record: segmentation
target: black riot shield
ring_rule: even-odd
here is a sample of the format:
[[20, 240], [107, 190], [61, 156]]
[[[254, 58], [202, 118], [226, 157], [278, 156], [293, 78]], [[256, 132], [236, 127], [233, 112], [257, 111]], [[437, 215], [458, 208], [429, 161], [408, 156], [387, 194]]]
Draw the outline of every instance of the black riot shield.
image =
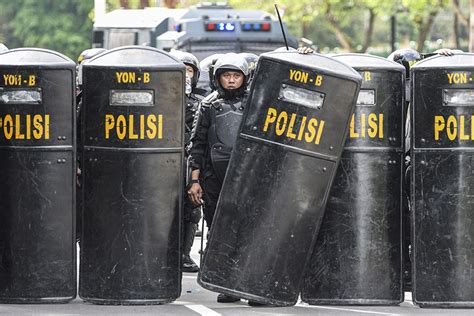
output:
[[412, 137], [413, 141], [412, 154], [412, 187], [411, 194], [413, 209], [413, 301], [420, 306], [459, 307], [474, 307], [474, 276], [473, 272], [474, 254], [474, 89], [474, 54], [460, 54], [448, 57], [440, 56], [430, 58], [420, 62], [412, 68], [413, 88], [412, 105]]
[[150, 47], [129, 46], [115, 49], [94, 58], [84, 65], [84, 91], [82, 123], [83, 158], [83, 227], [81, 244], [79, 296], [84, 300], [100, 304], [156, 304], [170, 302], [179, 297], [181, 289], [180, 254], [180, 217], [182, 191], [184, 120], [184, 65], [166, 53]]
[[234, 148], [213, 221], [210, 238], [198, 282], [207, 289], [240, 297], [262, 303], [276, 305], [294, 305], [298, 297], [305, 264], [309, 258], [323, 214], [331, 182], [334, 177], [361, 82], [359, 74], [348, 66], [331, 58], [316, 54], [303, 55], [296, 52], [271, 52], [260, 57], [240, 133]]
[[0, 259], [0, 302], [9, 303], [64, 303], [76, 297], [75, 197], [75, 110], [75, 63], [67, 57], [56, 52], [42, 49], [15, 49], [0, 54]]
[[351, 120], [349, 133], [327, 204], [326, 210], [313, 253], [304, 278], [302, 300], [311, 304], [371, 304], [399, 304], [403, 298], [401, 272], [402, 263], [401, 248], [401, 213], [404, 117], [404, 88], [405, 68], [397, 63], [379, 57], [361, 54], [341, 54], [333, 57], [350, 65], [360, 73], [363, 79], [355, 111]]

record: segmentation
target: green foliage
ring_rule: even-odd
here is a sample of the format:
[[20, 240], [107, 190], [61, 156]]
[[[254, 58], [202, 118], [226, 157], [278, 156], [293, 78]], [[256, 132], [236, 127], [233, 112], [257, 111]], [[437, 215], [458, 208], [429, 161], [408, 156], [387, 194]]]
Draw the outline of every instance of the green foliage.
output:
[[1, 11], [0, 20], [7, 26], [2, 29], [2, 38], [9, 48], [22, 47], [35, 47], [51, 49], [63, 53], [75, 60], [82, 50], [91, 47], [91, 34], [92, 26], [91, 13], [94, 5], [93, 0], [28, 0], [16, 1], [0, 0], [0, 7]]
[[[397, 36], [400, 47], [423, 45], [427, 44], [426, 50], [435, 49], [435, 45], [452, 46], [453, 26], [452, 18], [454, 10], [451, 4], [453, 0], [279, 0], [272, 1], [263, 0], [228, 0], [229, 4], [238, 9], [259, 9], [275, 14], [274, 3], [277, 3], [292, 34], [298, 37], [305, 36], [326, 52], [337, 50], [341, 47], [353, 51], [362, 51], [367, 45], [372, 46], [369, 51], [388, 51], [390, 47], [390, 17], [395, 14], [397, 21]], [[26, 46], [43, 47], [59, 51], [75, 59], [82, 50], [90, 47], [93, 10], [93, 0], [0, 0], [0, 41], [12, 48]], [[459, 0], [461, 13], [468, 16], [469, 0]], [[107, 7], [109, 11], [120, 7], [120, 0], [107, 0]], [[462, 45], [466, 45], [467, 27], [460, 25], [460, 36]], [[202, 2], [201, 0], [181, 0], [181, 8]], [[141, 0], [128, 0], [129, 8], [138, 8]], [[373, 34], [369, 37], [370, 15], [373, 15]]]

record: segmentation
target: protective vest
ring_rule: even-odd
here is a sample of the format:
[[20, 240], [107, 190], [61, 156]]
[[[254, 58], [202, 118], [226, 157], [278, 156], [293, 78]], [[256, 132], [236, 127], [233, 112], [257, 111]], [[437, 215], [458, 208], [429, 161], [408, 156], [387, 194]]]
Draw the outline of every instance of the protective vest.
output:
[[219, 99], [213, 102], [210, 108], [211, 122], [208, 134], [208, 140], [210, 151], [210, 156], [213, 168], [219, 180], [223, 181], [234, 145], [236, 141], [239, 131], [243, 116], [243, 113], [246, 96], [233, 102], [228, 100]]

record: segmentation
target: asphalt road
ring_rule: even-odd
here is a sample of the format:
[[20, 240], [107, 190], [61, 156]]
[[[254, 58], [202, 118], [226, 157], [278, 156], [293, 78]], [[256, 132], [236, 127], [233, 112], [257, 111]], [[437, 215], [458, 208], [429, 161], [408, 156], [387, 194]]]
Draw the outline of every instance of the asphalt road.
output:
[[[244, 299], [239, 302], [223, 304], [215, 302], [217, 294], [201, 288], [196, 281], [197, 274], [184, 273], [183, 277], [182, 294], [178, 300], [170, 304], [146, 306], [111, 306], [95, 305], [84, 302], [79, 298], [67, 304], [27, 304], [23, 305], [5, 304], [0, 305], [0, 315], [122, 315], [187, 315], [191, 316], [202, 315], [210, 316], [227, 315], [344, 315], [454, 315], [474, 315], [474, 310], [464, 309], [422, 309], [412, 304], [411, 293], [405, 293], [406, 300], [399, 306], [310, 306], [301, 302], [293, 307], [250, 307]], [[196, 238], [192, 252], [192, 257], [199, 263], [199, 253], [200, 239]]]

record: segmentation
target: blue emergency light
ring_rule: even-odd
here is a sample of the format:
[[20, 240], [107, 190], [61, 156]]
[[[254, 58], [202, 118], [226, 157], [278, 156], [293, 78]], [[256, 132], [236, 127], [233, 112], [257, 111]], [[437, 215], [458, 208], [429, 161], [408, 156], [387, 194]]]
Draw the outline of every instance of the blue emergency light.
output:
[[206, 31], [229, 32], [234, 32], [235, 30], [235, 23], [231, 22], [220, 22], [218, 23], [206, 23], [205, 27]]
[[241, 24], [242, 31], [249, 32], [253, 32], [251, 31], [258, 32], [266, 32], [270, 31], [271, 27], [271, 24], [267, 22], [259, 23], [260, 22], [255, 23], [251, 23], [247, 22]]

